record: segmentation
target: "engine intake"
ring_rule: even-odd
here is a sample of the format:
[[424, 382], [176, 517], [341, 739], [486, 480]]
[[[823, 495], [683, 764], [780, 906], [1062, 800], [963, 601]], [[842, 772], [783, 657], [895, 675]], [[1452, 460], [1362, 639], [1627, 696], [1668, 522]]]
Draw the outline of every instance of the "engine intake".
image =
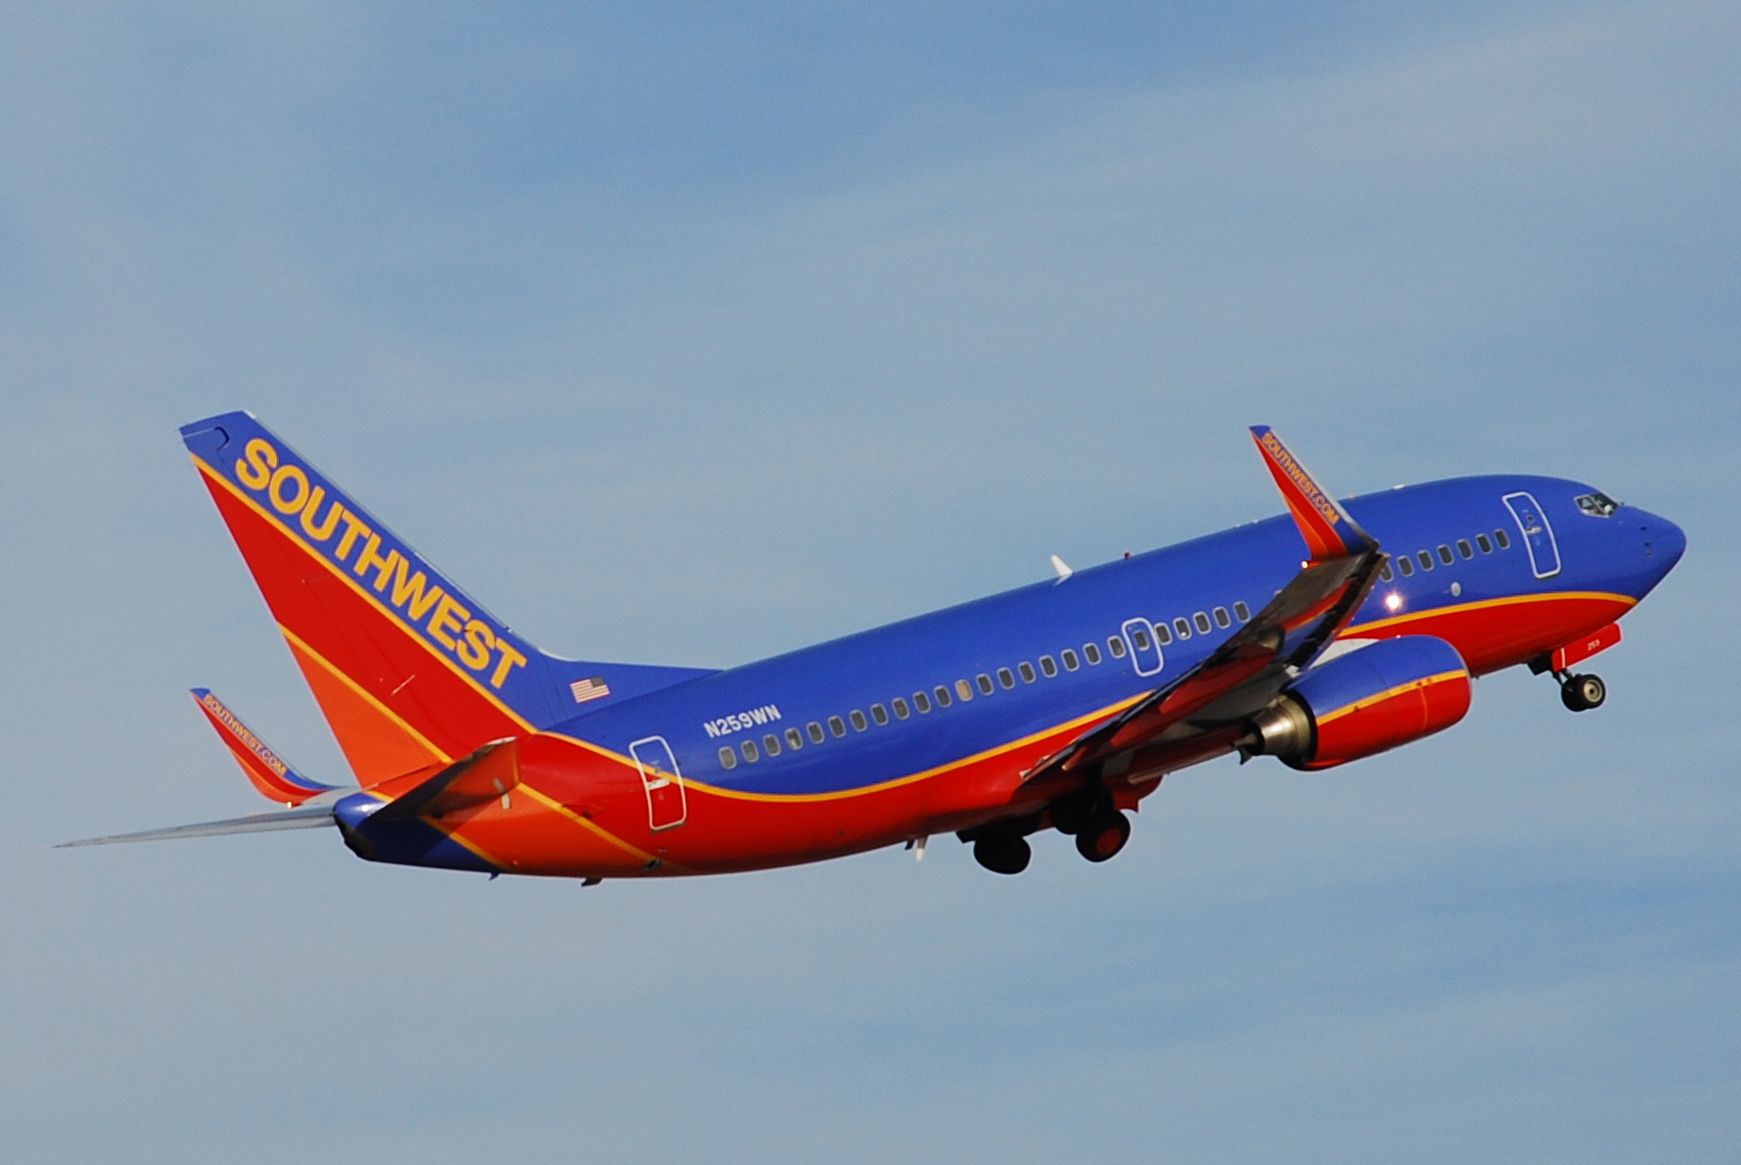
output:
[[1320, 770], [1373, 755], [1448, 728], [1462, 719], [1471, 705], [1472, 683], [1466, 664], [1452, 645], [1433, 636], [1408, 636], [1375, 642], [1308, 670], [1252, 721], [1250, 733], [1240, 744], [1245, 755], [1272, 755], [1298, 770]]

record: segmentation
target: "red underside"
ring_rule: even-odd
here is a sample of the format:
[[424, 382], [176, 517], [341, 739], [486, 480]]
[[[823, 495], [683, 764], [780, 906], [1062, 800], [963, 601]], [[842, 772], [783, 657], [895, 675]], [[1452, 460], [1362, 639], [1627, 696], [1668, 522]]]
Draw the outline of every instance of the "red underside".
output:
[[1618, 619], [1633, 603], [1615, 596], [1574, 594], [1523, 599], [1384, 620], [1350, 627], [1343, 633], [1346, 638], [1386, 638], [1403, 635], [1427, 635], [1444, 639], [1457, 648], [1473, 674], [1483, 674], [1540, 657]]
[[636, 766], [563, 737], [541, 734], [520, 741], [520, 783], [504, 807], [498, 799], [443, 819], [441, 828], [503, 870], [532, 874], [609, 876], [727, 872], [798, 863], [881, 847], [915, 836], [966, 828], [1016, 807], [1037, 812], [1047, 793], [1022, 783], [1019, 774], [1083, 730], [1078, 727], [936, 776], [858, 793], [822, 798], [747, 798], [689, 785], [684, 788], [683, 824], [660, 830], [651, 829], [651, 809], [664, 821], [675, 817], [667, 805], [649, 805], [649, 796]]

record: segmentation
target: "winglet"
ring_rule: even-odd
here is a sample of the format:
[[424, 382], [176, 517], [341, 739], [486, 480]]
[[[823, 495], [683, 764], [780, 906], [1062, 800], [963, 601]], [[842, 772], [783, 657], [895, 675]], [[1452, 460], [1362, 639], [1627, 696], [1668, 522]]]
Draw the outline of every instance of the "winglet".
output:
[[1350, 516], [1328, 491], [1324, 490], [1268, 426], [1252, 426], [1251, 433], [1309, 549], [1311, 561], [1318, 562], [1373, 550], [1377, 544]]
[[196, 688], [190, 690], [200, 708], [255, 788], [270, 800], [290, 807], [294, 807], [334, 788], [303, 776], [277, 755], [208, 689]]

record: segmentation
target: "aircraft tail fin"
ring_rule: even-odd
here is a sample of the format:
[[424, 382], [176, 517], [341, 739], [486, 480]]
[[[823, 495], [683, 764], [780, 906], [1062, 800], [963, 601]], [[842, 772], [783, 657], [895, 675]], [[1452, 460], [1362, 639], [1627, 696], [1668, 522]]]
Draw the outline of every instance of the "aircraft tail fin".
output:
[[303, 776], [269, 747], [208, 689], [196, 688], [191, 691], [199, 707], [256, 790], [268, 799], [292, 808], [336, 788]]
[[1319, 484], [1268, 426], [1252, 426], [1251, 433], [1308, 547], [1311, 562], [1320, 562], [1362, 553], [1376, 548], [1377, 542], [1359, 526], [1336, 499]]
[[471, 753], [487, 741], [547, 727], [587, 710], [707, 674], [705, 670], [567, 660], [545, 654], [492, 615], [300, 455], [247, 412], [230, 412], [187, 424], [181, 436], [348, 761], [363, 787]]

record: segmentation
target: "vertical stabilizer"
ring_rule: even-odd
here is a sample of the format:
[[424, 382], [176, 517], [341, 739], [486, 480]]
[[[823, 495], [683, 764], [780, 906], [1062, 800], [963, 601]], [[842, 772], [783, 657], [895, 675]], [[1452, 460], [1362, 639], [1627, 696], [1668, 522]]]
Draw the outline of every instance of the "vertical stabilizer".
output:
[[709, 673], [701, 670], [570, 661], [544, 654], [495, 617], [250, 414], [235, 411], [189, 424], [181, 430], [184, 442], [360, 783], [368, 785], [467, 754], [485, 742], [546, 727], [590, 709]]

